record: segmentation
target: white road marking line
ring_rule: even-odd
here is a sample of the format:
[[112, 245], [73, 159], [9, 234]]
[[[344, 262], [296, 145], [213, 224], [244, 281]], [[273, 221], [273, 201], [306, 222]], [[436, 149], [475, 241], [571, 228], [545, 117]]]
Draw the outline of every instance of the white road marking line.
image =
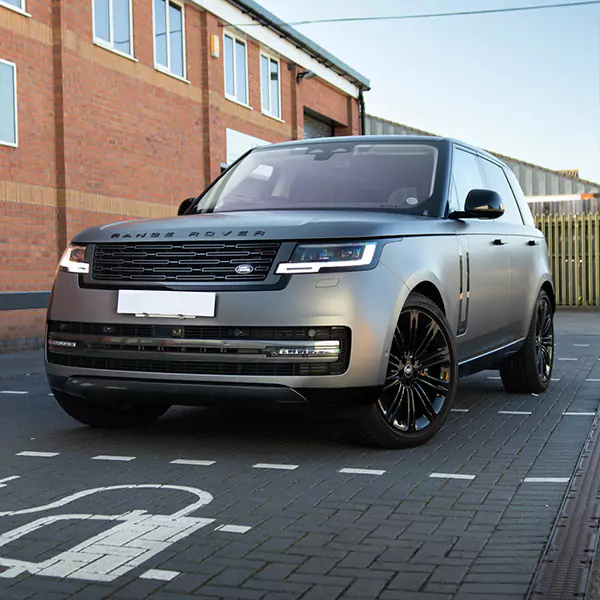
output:
[[243, 534], [252, 529], [253, 528], [248, 526], [230, 525], [223, 525], [216, 528], [215, 531], [225, 532], [232, 533], [238, 533]]
[[214, 465], [216, 461], [203, 460], [181, 459], [177, 459], [169, 462], [172, 464], [183, 465], [198, 466], [209, 466]]
[[367, 469], [353, 468], [343, 468], [338, 471], [339, 473], [352, 474], [376, 475], [381, 475], [387, 472], [384, 470]]
[[579, 359], [575, 358], [558, 358], [559, 361], [576, 361]]
[[0, 480], [0, 488], [7, 487], [7, 482], [9, 482], [20, 478], [20, 476], [11, 476]]
[[598, 378], [588, 378], [584, 380], [587, 382], [600, 382], [600, 379]]
[[463, 480], [471, 480], [475, 479], [476, 475], [460, 474], [442, 473], [434, 472], [429, 475], [430, 478], [454, 479]]
[[92, 457], [92, 460], [118, 461], [121, 461], [126, 462], [134, 460], [137, 457], [129, 456], [123, 456], [103, 455], [100, 455]]
[[564, 411], [563, 416], [594, 416], [597, 414], [594, 412], [565, 412]]
[[151, 569], [140, 575], [140, 579], [146, 579], [166, 581], [170, 581], [176, 578], [181, 572], [167, 570], [155, 569]]
[[551, 381], [556, 381], [554, 382], [560, 381], [561, 378], [551, 378]]
[[498, 411], [498, 414], [509, 415], [531, 415], [532, 413], [533, 412], [525, 411], [514, 411], [504, 410], [502, 411]]
[[588, 347], [591, 345], [589, 344], [573, 344], [574, 347]]
[[568, 477], [526, 477], [522, 482], [529, 483], [568, 483], [571, 479]]
[[450, 410], [450, 412], [465, 413], [469, 411], [469, 409], [454, 408]]
[[490, 380], [501, 380], [501, 377], [499, 376], [491, 376], [487, 378]]
[[26, 395], [30, 393], [27, 391], [3, 390], [5, 391], [0, 391], [0, 394], [11, 395]]
[[17, 453], [16, 456], [35, 457], [42, 457], [47, 458], [54, 457], [59, 455], [59, 453], [53, 452], [47, 452], [27, 451], [22, 451], [24, 452]]
[[253, 468], [269, 469], [284, 470], [295, 470], [300, 465], [282, 464], [259, 463], [253, 465]]

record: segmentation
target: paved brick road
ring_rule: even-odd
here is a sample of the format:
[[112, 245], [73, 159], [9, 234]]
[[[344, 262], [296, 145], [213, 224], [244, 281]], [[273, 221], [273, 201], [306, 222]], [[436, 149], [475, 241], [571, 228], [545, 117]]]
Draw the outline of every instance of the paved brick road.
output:
[[221, 413], [207, 410], [173, 409], [157, 424], [144, 430], [103, 432], [80, 427], [61, 412], [51, 397], [37, 363], [0, 358], [0, 437], [0, 599], [7, 600], [34, 598], [46, 600], [107, 598], [169, 600], [196, 598], [298, 599], [377, 598], [392, 600], [470, 598], [522, 599], [526, 593], [600, 399], [600, 313], [559, 314], [555, 378], [546, 396], [508, 396], [492, 371], [461, 381], [457, 404], [446, 427], [429, 445], [408, 451], [380, 451], [345, 445], [326, 425], [284, 416]]

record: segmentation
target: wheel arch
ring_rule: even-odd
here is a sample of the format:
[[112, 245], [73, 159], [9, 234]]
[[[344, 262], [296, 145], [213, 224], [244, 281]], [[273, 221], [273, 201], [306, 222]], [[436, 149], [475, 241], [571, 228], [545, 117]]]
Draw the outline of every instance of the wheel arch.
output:
[[555, 312], [556, 308], [556, 299], [554, 287], [550, 280], [545, 280], [541, 286], [541, 290], [545, 291], [548, 295], [551, 303], [552, 311]]

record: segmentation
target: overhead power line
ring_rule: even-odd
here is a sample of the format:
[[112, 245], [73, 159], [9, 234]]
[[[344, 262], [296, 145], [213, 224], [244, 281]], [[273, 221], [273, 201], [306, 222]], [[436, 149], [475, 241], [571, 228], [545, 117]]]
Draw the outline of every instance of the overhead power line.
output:
[[[581, 0], [581, 1], [552, 4], [489, 9], [462, 11], [439, 13], [430, 13], [406, 15], [377, 16], [359, 17], [341, 17], [321, 19], [311, 19], [295, 21], [280, 24], [281, 27], [315, 24], [351, 22], [380, 21], [405, 20], [448, 17], [479, 15], [520, 12], [549, 9], [588, 6], [600, 4], [600, 0]], [[261, 26], [260, 22], [248, 24], [238, 24], [237, 27], [242, 27]]]

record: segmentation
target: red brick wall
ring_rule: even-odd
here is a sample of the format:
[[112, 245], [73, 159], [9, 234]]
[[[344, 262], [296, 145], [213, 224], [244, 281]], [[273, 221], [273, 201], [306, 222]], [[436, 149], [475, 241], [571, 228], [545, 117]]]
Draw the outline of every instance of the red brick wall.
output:
[[[220, 171], [220, 164], [226, 160], [226, 127], [273, 142], [303, 137], [303, 112], [305, 106], [339, 123], [338, 132], [358, 133], [358, 108], [356, 100], [317, 78], [296, 83], [297, 67], [280, 58], [282, 121], [274, 119], [261, 113], [259, 43], [248, 37], [249, 101], [252, 110], [224, 98], [223, 25], [218, 18], [189, 3], [185, 8], [187, 83], [154, 70], [152, 0], [133, 0], [133, 43], [135, 62], [93, 44], [92, 0], [27, 0], [30, 19], [0, 6], [0, 58], [17, 63], [19, 130], [19, 148], [0, 148], [0, 292], [50, 290], [60, 245], [86, 227], [142, 216], [174, 214], [180, 201], [201, 191]], [[43, 311], [0, 312], [0, 348], [28, 345], [43, 333]], [[220, 36], [220, 58], [210, 58], [210, 35]], [[53, 29], [61, 16], [62, 30]], [[61, 112], [55, 115], [55, 104]]]

